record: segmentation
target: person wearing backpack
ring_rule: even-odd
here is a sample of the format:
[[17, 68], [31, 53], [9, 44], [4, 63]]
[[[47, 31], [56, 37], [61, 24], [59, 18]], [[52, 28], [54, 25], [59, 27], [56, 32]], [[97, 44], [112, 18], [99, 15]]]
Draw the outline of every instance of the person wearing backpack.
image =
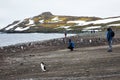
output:
[[107, 39], [108, 45], [109, 47], [108, 52], [112, 52], [112, 40], [115, 34], [110, 27], [108, 28], [107, 29]]
[[74, 42], [70, 39], [69, 38], [68, 50], [69, 48], [72, 52], [73, 50], [75, 46], [74, 47]]

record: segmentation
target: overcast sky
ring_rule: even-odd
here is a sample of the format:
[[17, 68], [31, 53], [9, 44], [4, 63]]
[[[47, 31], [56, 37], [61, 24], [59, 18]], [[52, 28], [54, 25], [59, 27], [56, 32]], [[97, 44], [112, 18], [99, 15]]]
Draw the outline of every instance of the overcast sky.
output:
[[41, 14], [43, 12], [50, 11], [52, 14], [57, 15], [63, 15], [80, 16], [90, 16], [103, 17], [120, 16], [120, 0], [0, 0], [0, 27], [3, 27], [11, 23], [15, 20], [23, 20], [25, 18], [31, 17]]

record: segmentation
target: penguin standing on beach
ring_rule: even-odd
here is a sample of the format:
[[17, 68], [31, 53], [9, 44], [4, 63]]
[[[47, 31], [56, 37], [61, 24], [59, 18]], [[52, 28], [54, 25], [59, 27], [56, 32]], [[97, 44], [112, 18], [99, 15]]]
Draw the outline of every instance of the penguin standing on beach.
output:
[[90, 38], [89, 43], [92, 43], [92, 40]]
[[45, 65], [42, 61], [40, 65], [43, 72], [47, 71], [46, 70], [46, 69]]

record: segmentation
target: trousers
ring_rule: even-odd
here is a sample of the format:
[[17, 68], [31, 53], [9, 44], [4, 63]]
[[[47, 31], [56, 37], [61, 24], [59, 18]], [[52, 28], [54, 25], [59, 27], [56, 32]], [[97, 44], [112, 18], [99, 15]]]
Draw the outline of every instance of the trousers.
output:
[[109, 50], [112, 50], [112, 40], [109, 40], [108, 42]]

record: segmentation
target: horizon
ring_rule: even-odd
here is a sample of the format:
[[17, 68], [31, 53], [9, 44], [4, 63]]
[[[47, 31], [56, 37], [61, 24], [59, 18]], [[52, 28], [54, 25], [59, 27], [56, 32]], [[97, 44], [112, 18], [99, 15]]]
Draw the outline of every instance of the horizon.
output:
[[114, 1], [116, 0], [103, 0], [105, 1], [93, 0], [62, 0], [58, 1], [54, 0], [47, 1], [47, 0], [42, 1], [36, 0], [37, 1], [31, 0], [3, 0], [5, 1], [1, 1], [0, 6], [1, 15], [0, 16], [0, 29], [1, 27], [5, 27], [9, 24], [16, 20], [22, 20], [26, 18], [32, 17], [40, 14], [44, 12], [48, 12], [48, 11], [52, 13], [54, 15], [58, 15], [75, 16], [80, 16], [97, 17], [104, 18], [111, 17], [120, 16], [119, 13], [120, 15], [119, 7], [118, 9], [120, 1], [118, 0]]

